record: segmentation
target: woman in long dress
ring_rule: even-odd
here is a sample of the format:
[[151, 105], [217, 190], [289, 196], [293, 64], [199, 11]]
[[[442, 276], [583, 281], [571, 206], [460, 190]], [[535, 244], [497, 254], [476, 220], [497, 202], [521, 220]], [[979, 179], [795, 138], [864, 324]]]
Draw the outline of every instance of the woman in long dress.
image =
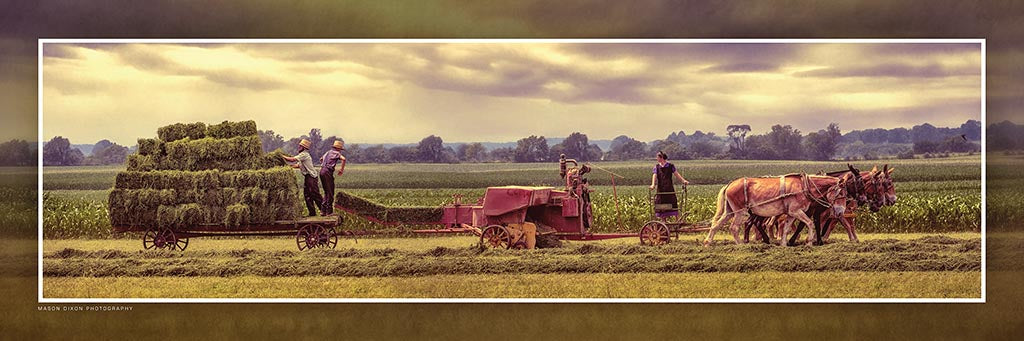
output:
[[657, 193], [663, 193], [655, 195], [655, 205], [664, 204], [671, 204], [671, 209], [655, 210], [655, 213], [658, 218], [665, 220], [669, 217], [674, 216], [678, 217], [678, 202], [673, 183], [673, 176], [679, 179], [684, 186], [690, 183], [680, 173], [674, 165], [668, 161], [668, 156], [662, 151], [657, 151], [657, 162], [653, 169], [652, 180], [650, 189], [657, 189]]

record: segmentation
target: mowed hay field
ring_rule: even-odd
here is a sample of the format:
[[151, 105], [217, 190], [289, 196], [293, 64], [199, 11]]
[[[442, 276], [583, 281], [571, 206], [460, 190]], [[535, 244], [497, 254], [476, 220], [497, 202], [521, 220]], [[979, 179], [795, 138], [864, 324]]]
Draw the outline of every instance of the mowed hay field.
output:
[[[111, 235], [104, 204], [118, 167], [47, 168], [44, 173], [44, 297], [257, 297], [398, 298], [496, 297], [583, 298], [662, 297], [699, 298], [742, 297], [916, 297], [920, 298], [981, 297], [980, 229], [981, 203], [980, 158], [976, 156], [945, 159], [878, 161], [894, 167], [899, 203], [880, 212], [861, 215], [857, 222], [862, 243], [848, 243], [843, 232], [832, 234], [835, 243], [821, 247], [733, 246], [728, 233], [719, 233], [712, 248], [704, 250], [695, 243], [703, 235], [683, 235], [678, 242], [659, 248], [641, 247], [634, 238], [593, 242], [569, 242], [563, 248], [525, 251], [477, 250], [475, 236], [420, 237], [341, 239], [337, 250], [296, 251], [294, 238], [194, 238], [185, 252], [142, 251], [138, 235]], [[477, 200], [488, 185], [558, 185], [557, 163], [536, 164], [349, 165], [337, 188], [388, 206], [438, 206], [450, 201], [453, 194], [465, 195], [464, 203]], [[716, 190], [735, 177], [845, 169], [845, 162], [743, 161], [675, 161], [692, 183], [687, 202], [692, 222], [711, 218]], [[634, 232], [650, 215], [646, 197], [652, 162], [617, 162], [595, 164], [627, 177], [616, 181], [624, 230]], [[620, 229], [607, 173], [596, 170], [588, 176], [595, 187], [594, 200], [597, 232]], [[1006, 186], [994, 190], [989, 180], [989, 193], [1014, 198], [1024, 192], [1013, 176], [997, 176]], [[373, 230], [383, 227], [348, 216], [345, 229]], [[1021, 199], [994, 208], [1019, 215]], [[1003, 169], [1007, 172], [1024, 162], [1008, 158]], [[870, 170], [871, 162], [857, 162], [855, 166]], [[415, 227], [399, 226], [398, 233]]]
[[199, 240], [185, 252], [143, 251], [124, 240], [55, 240], [43, 245], [44, 297], [167, 298], [223, 297], [386, 298], [648, 298], [760, 298], [864, 298], [979, 298], [981, 287], [980, 239], [969, 233], [944, 235], [912, 234], [865, 234], [861, 243], [840, 242], [819, 247], [784, 247], [719, 243], [707, 250], [692, 243], [679, 242], [656, 248], [639, 246], [632, 240], [611, 240], [595, 242], [568, 242], [563, 248], [531, 250], [479, 250], [474, 237], [452, 236], [429, 238], [380, 238], [342, 241], [336, 250], [292, 251], [288, 242], [280, 239], [221, 239]]

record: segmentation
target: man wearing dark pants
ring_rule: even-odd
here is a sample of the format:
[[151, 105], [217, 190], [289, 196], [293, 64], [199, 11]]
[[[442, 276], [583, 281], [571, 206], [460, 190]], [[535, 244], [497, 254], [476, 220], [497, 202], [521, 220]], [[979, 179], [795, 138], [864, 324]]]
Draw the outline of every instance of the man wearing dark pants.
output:
[[345, 157], [341, 155], [341, 151], [345, 150], [342, 141], [335, 140], [331, 150], [327, 151], [320, 159], [321, 163], [321, 167], [319, 173], [319, 178], [324, 190], [323, 209], [328, 215], [334, 215], [333, 207], [335, 187], [334, 178], [334, 170], [340, 161], [340, 167], [337, 173], [338, 177], [342, 175], [345, 167], [346, 161]]
[[290, 166], [299, 169], [304, 176], [304, 187], [303, 192], [306, 205], [309, 212], [309, 216], [316, 216], [316, 208], [319, 208], [322, 214], [326, 215], [323, 205], [323, 199], [320, 192], [318, 179], [317, 178], [318, 173], [313, 166], [312, 159], [308, 151], [311, 143], [308, 139], [302, 139], [299, 144], [299, 153], [294, 157], [282, 156], [282, 158], [288, 162], [296, 162]]

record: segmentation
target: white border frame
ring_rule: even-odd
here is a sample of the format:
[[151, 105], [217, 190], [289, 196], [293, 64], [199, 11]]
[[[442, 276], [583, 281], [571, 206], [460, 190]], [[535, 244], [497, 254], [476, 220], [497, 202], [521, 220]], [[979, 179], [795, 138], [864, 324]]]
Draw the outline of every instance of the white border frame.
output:
[[[285, 303], [985, 303], [987, 298], [986, 239], [986, 126], [986, 39], [645, 39], [74, 39], [44, 38], [37, 41], [38, 73], [37, 77], [38, 121], [38, 303]], [[981, 298], [630, 298], [626, 299], [596, 298], [571, 299], [567, 298], [391, 298], [383, 299], [361, 298], [49, 298], [43, 297], [43, 231], [42, 227], [43, 173], [43, 44], [88, 43], [111, 44], [139, 43], [146, 44], [209, 44], [228, 43], [243, 44], [376, 43], [402, 44], [449, 43], [624, 43], [671, 44], [720, 43], [809, 44], [834, 43], [852, 44], [953, 43], [969, 43], [980, 44], [981, 49], [981, 197], [981, 268]]]

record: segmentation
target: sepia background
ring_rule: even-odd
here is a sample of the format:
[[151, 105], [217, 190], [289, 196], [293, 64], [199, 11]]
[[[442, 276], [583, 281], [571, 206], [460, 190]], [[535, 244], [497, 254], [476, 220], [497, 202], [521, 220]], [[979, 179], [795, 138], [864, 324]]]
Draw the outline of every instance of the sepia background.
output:
[[[1024, 33], [1023, 9], [1019, 3], [943, 1], [894, 3], [877, 1], [826, 3], [797, 1], [714, 4], [699, 2], [652, 1], [637, 5], [576, 1], [554, 4], [526, 1], [500, 5], [458, 1], [380, 2], [306, 2], [286, 5], [268, 1], [239, 4], [197, 2], [153, 2], [144, 6], [128, 6], [121, 2], [29, 1], [11, 4], [0, 16], [0, 109], [5, 123], [0, 127], [0, 140], [34, 139], [36, 130], [36, 38], [278, 38], [453, 37], [766, 38], [987, 38], [987, 123], [1007, 120], [1020, 125], [1024, 69], [1020, 62], [1024, 48], [1013, 39]], [[998, 338], [1022, 334], [1021, 308], [1024, 298], [1014, 281], [1021, 276], [1020, 242], [989, 238], [987, 303], [952, 305], [888, 304], [789, 304], [785, 305], [709, 304], [430, 304], [249, 305], [245, 304], [201, 305], [135, 304], [133, 312], [37, 312], [35, 239], [4, 238], [1, 295], [13, 299], [0, 314], [2, 332], [14, 338], [31, 337], [64, 338], [83, 335], [79, 329], [131, 337], [172, 332], [177, 337], [208, 335], [215, 337], [324, 334], [355, 339], [412, 337], [435, 338], [497, 337], [612, 338], [612, 329], [629, 337], [660, 338], [745, 337], [780, 338], [829, 336], [847, 338], [892, 337], [902, 335], [924, 338]], [[11, 222], [10, 234], [33, 236], [36, 222]], [[36, 175], [30, 171], [17, 175], [28, 180]], [[35, 202], [20, 203], [29, 210]]]

